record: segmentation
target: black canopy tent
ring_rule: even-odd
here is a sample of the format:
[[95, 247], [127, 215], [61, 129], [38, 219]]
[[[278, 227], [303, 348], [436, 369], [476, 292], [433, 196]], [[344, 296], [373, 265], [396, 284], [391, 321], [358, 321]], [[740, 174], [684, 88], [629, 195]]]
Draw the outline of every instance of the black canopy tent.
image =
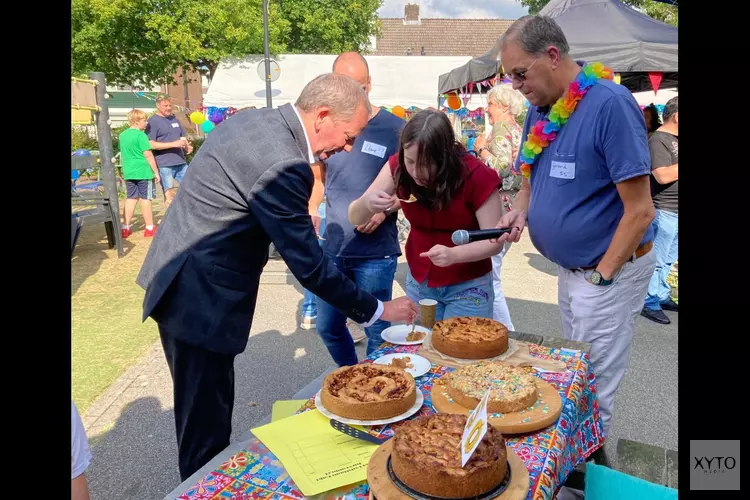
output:
[[[622, 84], [633, 92], [653, 89], [647, 73], [652, 72], [662, 73], [661, 88], [677, 87], [678, 67], [677, 60], [678, 28], [663, 23], [637, 11], [617, 0], [552, 0], [538, 13], [554, 18], [563, 30], [571, 48], [571, 56], [580, 60], [601, 62], [620, 74]], [[497, 47], [492, 47], [488, 52], [439, 77], [439, 94], [462, 88], [473, 82], [483, 81], [496, 75], [500, 67]], [[658, 0], [668, 4], [677, 5], [677, 0]]]
[[[661, 87], [672, 87], [677, 85], [678, 67], [678, 28], [658, 21], [616, 0], [551, 0], [538, 14], [553, 17], [565, 34], [570, 46], [570, 55], [576, 59], [601, 62], [621, 75], [621, 83], [633, 92], [653, 89], [647, 73], [654, 72], [662, 73]], [[662, 3], [677, 4], [674, 0], [667, 0]]]

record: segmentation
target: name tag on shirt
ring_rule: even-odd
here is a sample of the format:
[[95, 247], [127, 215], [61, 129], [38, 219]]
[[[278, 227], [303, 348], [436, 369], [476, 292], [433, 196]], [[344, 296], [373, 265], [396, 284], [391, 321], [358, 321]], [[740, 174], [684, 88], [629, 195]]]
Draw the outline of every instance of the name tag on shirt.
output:
[[364, 141], [361, 152], [382, 158], [384, 158], [387, 150], [385, 146], [373, 143], [368, 141]]
[[174, 128], [179, 128], [179, 123], [175, 122], [170, 125]]
[[575, 163], [568, 162], [552, 161], [550, 171], [550, 177], [558, 178], [563, 179], [575, 179]]

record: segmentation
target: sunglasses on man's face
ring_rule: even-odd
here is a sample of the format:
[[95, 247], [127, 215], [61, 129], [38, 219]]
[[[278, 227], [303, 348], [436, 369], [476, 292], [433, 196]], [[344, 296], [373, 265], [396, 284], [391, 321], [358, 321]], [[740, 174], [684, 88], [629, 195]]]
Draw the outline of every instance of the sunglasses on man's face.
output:
[[526, 80], [526, 74], [542, 56], [538, 56], [526, 69], [520, 71], [516, 71], [504, 74], [504, 77], [518, 82], [522, 82]]

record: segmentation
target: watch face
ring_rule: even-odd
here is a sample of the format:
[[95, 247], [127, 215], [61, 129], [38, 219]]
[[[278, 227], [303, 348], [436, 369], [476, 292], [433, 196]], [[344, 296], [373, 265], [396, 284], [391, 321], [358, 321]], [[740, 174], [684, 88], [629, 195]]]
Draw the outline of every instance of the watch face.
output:
[[600, 273], [598, 271], [594, 271], [591, 276], [590, 279], [592, 283], [598, 285], [601, 281], [602, 277]]

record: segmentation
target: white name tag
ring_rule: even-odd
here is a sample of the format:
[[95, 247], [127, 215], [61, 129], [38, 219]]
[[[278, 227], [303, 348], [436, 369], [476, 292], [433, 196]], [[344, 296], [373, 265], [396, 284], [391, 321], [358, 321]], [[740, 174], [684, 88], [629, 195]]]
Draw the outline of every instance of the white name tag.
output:
[[175, 122], [170, 125], [174, 128], [179, 128], [179, 123]]
[[575, 179], [575, 163], [555, 161], [551, 161], [550, 176], [551, 177], [563, 179]]
[[369, 142], [370, 141], [364, 141], [361, 152], [382, 158], [384, 158], [387, 149], [385, 146]]

